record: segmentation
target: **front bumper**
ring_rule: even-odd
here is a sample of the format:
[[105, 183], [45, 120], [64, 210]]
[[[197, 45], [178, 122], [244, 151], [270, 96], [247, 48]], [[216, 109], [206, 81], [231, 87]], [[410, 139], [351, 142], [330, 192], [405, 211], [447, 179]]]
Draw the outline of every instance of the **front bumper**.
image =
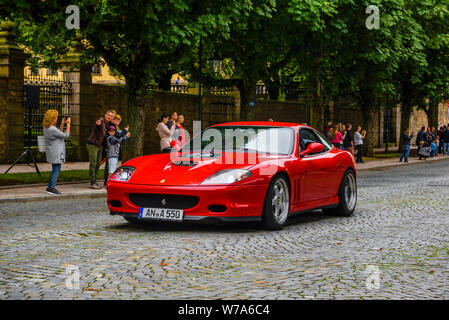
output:
[[[151, 194], [180, 195], [195, 196], [199, 198], [198, 203], [191, 208], [184, 209], [184, 221], [191, 221], [211, 220], [228, 221], [260, 221], [263, 209], [267, 186], [261, 185], [219, 186], [163, 186], [139, 185], [117, 182], [108, 182], [107, 189], [107, 204], [112, 215], [121, 215], [127, 217], [137, 217], [140, 207], [132, 202], [129, 197], [132, 194], [143, 194], [147, 193]], [[226, 210], [219, 212], [211, 210], [215, 206], [224, 206]], [[120, 206], [116, 206], [118, 201], [120, 202]]]
[[[235, 217], [211, 215], [209, 216], [185, 215], [184, 216], [182, 221], [195, 222], [206, 222], [204, 223], [211, 222], [258, 222], [262, 220], [261, 216], [247, 216]], [[129, 218], [137, 220], [138, 219], [144, 221], [158, 221], [153, 219], [139, 219], [137, 213], [133, 213], [114, 211], [110, 211], [110, 215], [119, 215], [125, 218]], [[172, 222], [176, 223], [178, 221], [163, 221], [166, 222]]]

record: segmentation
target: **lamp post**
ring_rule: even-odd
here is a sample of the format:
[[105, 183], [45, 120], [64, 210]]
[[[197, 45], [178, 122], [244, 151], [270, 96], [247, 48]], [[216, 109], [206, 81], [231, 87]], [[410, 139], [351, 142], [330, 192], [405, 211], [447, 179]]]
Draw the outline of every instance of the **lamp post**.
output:
[[213, 57], [212, 58], [208, 60], [209, 64], [211, 65], [213, 70], [215, 74], [220, 74], [222, 69], [222, 59], [218, 56], [216, 52], [215, 52]]
[[199, 85], [198, 104], [198, 116], [200, 122], [202, 119], [202, 91], [201, 77], [202, 69], [202, 37], [200, 37], [199, 48]]

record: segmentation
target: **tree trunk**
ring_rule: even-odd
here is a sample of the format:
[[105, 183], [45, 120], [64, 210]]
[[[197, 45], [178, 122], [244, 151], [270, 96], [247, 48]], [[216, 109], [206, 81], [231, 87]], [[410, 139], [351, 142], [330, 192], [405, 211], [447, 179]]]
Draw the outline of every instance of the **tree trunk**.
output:
[[366, 131], [366, 137], [363, 144], [364, 146], [364, 151], [365, 155], [370, 156], [374, 155], [374, 150], [376, 134], [375, 125], [374, 113], [377, 109], [376, 104], [376, 97], [374, 91], [372, 87], [369, 86], [365, 88], [361, 88], [360, 92], [361, 98], [361, 107], [363, 118], [363, 125]]
[[156, 79], [156, 81], [160, 90], [167, 91], [171, 91], [171, 80], [172, 76], [175, 72], [172, 70], [170, 70], [160, 75], [160, 77]]
[[310, 115], [310, 125], [316, 129], [322, 132], [324, 127], [324, 110], [325, 104], [323, 96], [322, 87], [322, 83], [315, 81], [311, 81], [311, 85], [313, 94], [313, 98], [311, 102]]
[[[410, 82], [405, 81], [401, 83], [401, 119], [400, 140], [399, 145], [398, 152], [402, 152], [403, 146], [403, 140], [402, 136], [404, 132], [410, 125], [410, 121], [412, 110], [412, 105], [414, 100], [414, 94], [416, 89], [414, 87]], [[413, 134], [410, 130], [409, 135]], [[416, 132], [415, 135], [416, 137]]]
[[425, 111], [428, 119], [428, 127], [432, 127], [432, 126], [436, 128], [438, 127], [438, 111], [439, 103], [434, 103], [430, 102], [428, 107]]
[[123, 145], [123, 162], [139, 156], [143, 156], [144, 136], [144, 131], [145, 113], [144, 106], [145, 88], [143, 78], [134, 77], [136, 78], [126, 78], [127, 106], [127, 119], [132, 136]]
[[251, 121], [255, 120], [256, 93], [256, 81], [251, 79], [245, 78], [239, 81], [238, 87], [240, 92], [240, 117], [241, 121]]
[[272, 78], [273, 79], [266, 79], [266, 81], [265, 81], [269, 95], [269, 99], [272, 100], [277, 100], [279, 99], [280, 91], [280, 81], [278, 73], [273, 73]]

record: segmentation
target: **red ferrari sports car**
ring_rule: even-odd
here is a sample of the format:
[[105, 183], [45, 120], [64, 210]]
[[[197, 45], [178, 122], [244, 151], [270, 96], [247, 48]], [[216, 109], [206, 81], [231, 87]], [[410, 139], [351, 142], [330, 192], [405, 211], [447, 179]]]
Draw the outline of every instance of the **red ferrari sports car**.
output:
[[192, 139], [178, 152], [156, 154], [135, 158], [121, 165], [107, 182], [107, 202], [111, 215], [122, 215], [127, 221], [136, 222], [147, 220], [184, 221], [216, 220], [225, 221], [261, 221], [269, 229], [281, 229], [291, 215], [314, 209], [322, 209], [330, 214], [348, 216], [354, 212], [357, 199], [356, 169], [353, 157], [349, 152], [335, 148], [320, 132], [306, 125], [281, 122], [232, 122], [211, 126]]

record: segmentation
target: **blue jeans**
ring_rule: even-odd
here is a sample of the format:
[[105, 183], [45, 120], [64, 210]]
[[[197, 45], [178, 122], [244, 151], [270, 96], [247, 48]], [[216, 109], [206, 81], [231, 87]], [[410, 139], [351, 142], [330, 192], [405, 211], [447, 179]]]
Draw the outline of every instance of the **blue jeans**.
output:
[[50, 176], [50, 180], [48, 186], [48, 188], [53, 189], [56, 187], [56, 184], [59, 173], [61, 169], [61, 164], [52, 164], [52, 171]]
[[449, 154], [449, 142], [444, 142], [443, 145], [443, 155], [445, 154]]
[[408, 162], [408, 158], [410, 151], [410, 145], [405, 145], [404, 144], [402, 153], [400, 157], [400, 161], [405, 160], [405, 162]]

